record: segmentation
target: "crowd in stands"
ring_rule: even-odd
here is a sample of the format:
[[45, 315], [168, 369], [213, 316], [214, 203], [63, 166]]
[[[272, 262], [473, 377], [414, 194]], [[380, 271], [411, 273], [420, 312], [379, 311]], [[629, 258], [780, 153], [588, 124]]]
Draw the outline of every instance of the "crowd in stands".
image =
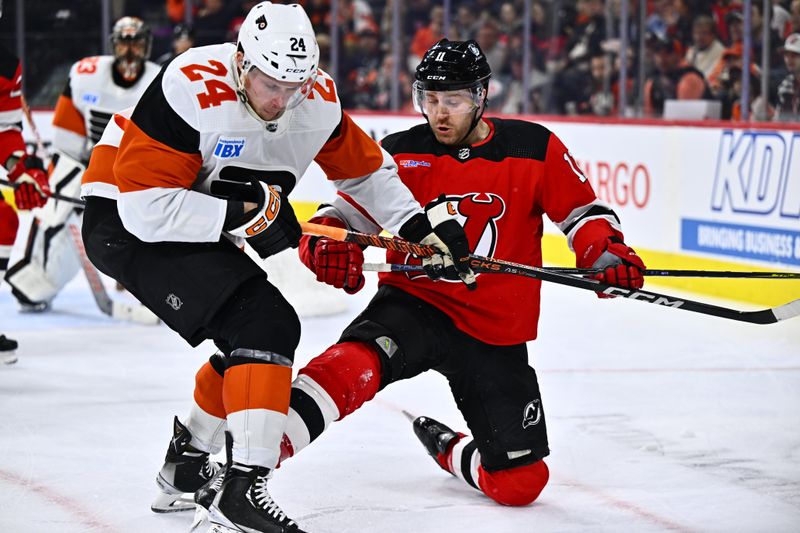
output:
[[[411, 110], [410, 87], [414, 68], [424, 51], [441, 38], [476, 40], [484, 50], [494, 73], [490, 88], [490, 112], [513, 114], [522, 112], [579, 115], [614, 116], [620, 114], [620, 15], [622, 0], [532, 0], [530, 4], [530, 65], [527, 93], [524, 86], [524, 0], [452, 0], [450, 17], [446, 16], [441, 0], [338, 0], [338, 21], [332, 21], [331, 0], [297, 0], [306, 10], [318, 34], [322, 68], [335, 73], [344, 107], [351, 109], [390, 109], [393, 81], [400, 82], [400, 110]], [[763, 119], [800, 121], [800, 0], [772, 0], [768, 27], [769, 43], [767, 72], [762, 72], [762, 38], [765, 20], [762, 0], [752, 1], [750, 65], [743, 65], [744, 17], [740, 0], [648, 0], [644, 27], [640, 27], [639, 0], [629, 2], [624, 115], [662, 116], [666, 99], [713, 100], [721, 102], [721, 119], [739, 119], [746, 104], [750, 115]], [[173, 35], [174, 50], [166, 50], [169, 38], [156, 57], [163, 62], [187, 47], [234, 40], [243, 17], [257, 0], [194, 0], [190, 6], [192, 27], [183, 24], [188, 10], [184, 0], [161, 0], [162, 18], [152, 22], [159, 35]], [[399, 1], [401, 54], [398, 76], [394, 71], [392, 47], [394, 1]], [[337, 24], [338, 64], [331, 65], [332, 23]], [[742, 74], [749, 76], [749, 102], [742, 102]], [[768, 94], [761, 95], [762, 75], [767, 77]], [[640, 38], [645, 42], [643, 62], [638, 55]]]

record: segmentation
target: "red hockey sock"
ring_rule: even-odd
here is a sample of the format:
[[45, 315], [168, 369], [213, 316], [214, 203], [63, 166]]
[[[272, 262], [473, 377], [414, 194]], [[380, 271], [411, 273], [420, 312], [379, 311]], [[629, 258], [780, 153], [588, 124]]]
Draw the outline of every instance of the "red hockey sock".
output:
[[332, 346], [311, 361], [299, 371], [298, 377], [293, 381], [290, 407], [285, 432], [281, 445], [281, 461], [292, 456], [312, 442], [334, 421], [343, 418], [374, 397], [380, 387], [380, 359], [372, 347], [360, 342], [344, 342]]

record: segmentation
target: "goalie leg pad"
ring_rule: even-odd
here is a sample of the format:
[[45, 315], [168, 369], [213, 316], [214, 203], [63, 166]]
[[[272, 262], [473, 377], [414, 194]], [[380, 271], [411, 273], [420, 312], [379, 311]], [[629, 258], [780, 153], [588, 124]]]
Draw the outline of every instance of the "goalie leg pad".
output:
[[68, 282], [73, 279], [80, 269], [80, 262], [67, 228], [64, 223], [53, 225], [35, 218], [33, 219], [23, 258], [12, 265], [6, 275], [6, 279], [13, 289], [18, 300], [25, 304], [48, 302], [53, 299]]

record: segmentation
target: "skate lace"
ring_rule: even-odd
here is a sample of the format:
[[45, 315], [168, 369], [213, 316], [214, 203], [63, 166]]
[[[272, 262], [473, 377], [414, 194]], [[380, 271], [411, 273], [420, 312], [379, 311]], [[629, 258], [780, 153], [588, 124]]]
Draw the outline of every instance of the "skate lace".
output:
[[279, 521], [288, 525], [295, 525], [294, 521], [288, 518], [284, 512], [272, 498], [267, 489], [267, 482], [270, 476], [259, 476], [256, 480], [253, 490], [253, 495], [259, 507], [275, 518]]
[[206, 479], [210, 479], [219, 471], [221, 467], [217, 462], [211, 461], [209, 456], [207, 456], [203, 465], [202, 471]]

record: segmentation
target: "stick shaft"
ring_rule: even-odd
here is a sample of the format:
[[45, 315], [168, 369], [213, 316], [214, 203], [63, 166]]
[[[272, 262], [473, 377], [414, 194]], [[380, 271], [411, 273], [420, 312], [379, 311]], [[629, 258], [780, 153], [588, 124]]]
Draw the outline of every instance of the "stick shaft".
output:
[[[732, 278], [775, 279], [800, 279], [800, 272], [772, 272], [728, 271], [684, 270], [672, 270], [648, 269], [642, 272], [644, 276], [657, 277], [683, 277], [706, 278]], [[366, 263], [363, 270], [381, 272], [407, 272], [424, 270], [420, 265], [396, 264]], [[540, 267], [545, 271], [564, 274], [588, 276], [600, 273], [600, 269], [587, 269], [552, 267]]]
[[[53, 192], [48, 196], [57, 200], [63, 201], [74, 204], [81, 207], [85, 206], [85, 202], [80, 199], [67, 196], [61, 194], [56, 192]], [[16, 189], [15, 183], [12, 183], [6, 179], [0, 178], [0, 185], [7, 186]], [[7, 175], [7, 171], [6, 173], [2, 175]]]
[[[760, 324], [768, 324], [791, 318], [800, 314], [800, 300], [796, 300], [775, 308], [771, 308], [755, 311], [742, 311], [677, 297], [648, 291], [617, 287], [592, 279], [547, 270], [540, 268], [471, 254], [470, 265], [475, 273], [493, 273], [514, 274], [590, 291], [603, 293], [610, 296], [614, 296], [732, 320]], [[330, 231], [315, 225], [304, 224], [303, 229], [305, 233], [330, 237], [339, 240], [382, 247], [390, 245], [395, 249], [405, 241], [361, 234], [338, 228], [331, 228], [338, 231]]]

